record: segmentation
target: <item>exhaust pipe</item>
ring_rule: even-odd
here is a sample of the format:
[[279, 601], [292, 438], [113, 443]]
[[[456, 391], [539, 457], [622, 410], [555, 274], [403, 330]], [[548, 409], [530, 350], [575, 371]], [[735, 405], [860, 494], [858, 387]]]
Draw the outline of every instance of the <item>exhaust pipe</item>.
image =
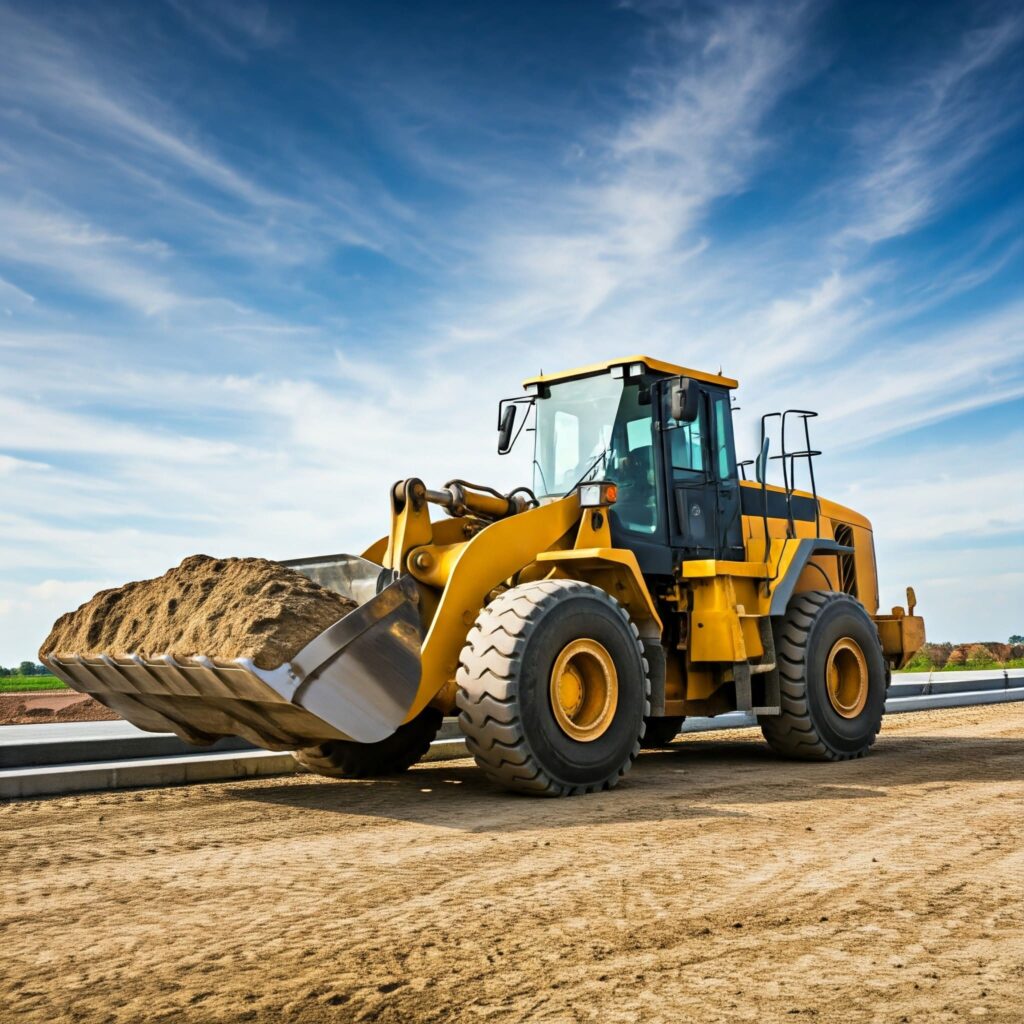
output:
[[226, 736], [240, 736], [268, 750], [291, 750], [341, 738], [372, 744], [392, 734], [408, 715], [420, 686], [422, 629], [416, 582], [357, 556], [343, 554], [287, 561], [282, 563], [356, 602], [358, 607], [319, 634], [286, 663], [273, 670], [260, 669], [249, 659], [220, 660], [202, 655], [180, 660], [168, 655], [150, 659], [135, 655], [125, 658], [43, 657], [44, 664], [71, 688], [89, 694], [142, 730], [174, 733], [187, 742], [204, 745]]

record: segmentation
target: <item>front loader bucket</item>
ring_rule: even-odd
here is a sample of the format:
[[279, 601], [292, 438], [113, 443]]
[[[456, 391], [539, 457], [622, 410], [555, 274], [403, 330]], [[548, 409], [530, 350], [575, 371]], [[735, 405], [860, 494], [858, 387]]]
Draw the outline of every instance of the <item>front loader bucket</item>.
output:
[[271, 750], [287, 750], [316, 745], [331, 739], [350, 739], [370, 744], [391, 735], [407, 716], [419, 689], [421, 630], [416, 583], [408, 575], [394, 580], [393, 573], [355, 555], [335, 555], [283, 563], [357, 602], [358, 607], [315, 637], [287, 663], [273, 670], [260, 669], [248, 659], [221, 660], [201, 655], [182, 660], [171, 657], [44, 657], [42, 662], [73, 689], [89, 694], [138, 727], [149, 731], [172, 732], [190, 743], [206, 744], [227, 736], [240, 736]]

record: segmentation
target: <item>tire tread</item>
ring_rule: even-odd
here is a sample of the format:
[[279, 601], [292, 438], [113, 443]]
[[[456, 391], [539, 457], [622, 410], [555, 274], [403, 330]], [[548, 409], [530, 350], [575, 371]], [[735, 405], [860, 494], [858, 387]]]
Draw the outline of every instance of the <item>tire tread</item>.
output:
[[823, 740], [811, 717], [806, 694], [806, 675], [809, 639], [815, 622], [826, 605], [838, 601], [853, 601], [846, 593], [819, 591], [812, 591], [795, 595], [775, 635], [777, 661], [780, 679], [781, 714], [761, 717], [760, 724], [764, 738], [776, 752], [791, 758], [814, 761], [840, 761], [863, 757], [881, 729], [881, 715], [873, 722], [869, 737], [861, 749], [855, 752], [838, 751]]
[[507, 789], [549, 796], [563, 796], [612, 788], [628, 771], [640, 752], [642, 735], [638, 737], [625, 761], [613, 773], [589, 785], [569, 785], [549, 775], [540, 764], [526, 737], [518, 711], [518, 653], [526, 646], [527, 638], [553, 603], [575, 595], [598, 596], [623, 619], [631, 634], [644, 669], [644, 717], [650, 712], [649, 669], [636, 627], [621, 604], [601, 589], [577, 580], [545, 580], [523, 584], [502, 593], [481, 611], [461, 653], [456, 677], [460, 727], [477, 764], [492, 781]]
[[394, 734], [377, 743], [363, 744], [352, 741], [337, 740], [294, 751], [293, 756], [300, 765], [313, 773], [335, 778], [366, 778], [398, 774], [407, 770], [427, 753], [441, 726], [443, 719], [442, 712], [428, 707], [411, 721], [399, 727]]

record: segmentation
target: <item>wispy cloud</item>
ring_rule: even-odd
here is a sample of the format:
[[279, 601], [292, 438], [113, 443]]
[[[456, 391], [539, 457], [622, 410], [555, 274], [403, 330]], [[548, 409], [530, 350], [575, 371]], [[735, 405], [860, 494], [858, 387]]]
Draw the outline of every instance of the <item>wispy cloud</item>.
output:
[[[189, 141], [183, 124], [173, 125], [173, 118], [153, 96], [144, 95], [145, 112], [126, 101], [124, 88], [116, 93], [103, 82], [96, 71], [86, 65], [76, 47], [62, 36], [6, 7], [0, 7], [0, 35], [17, 42], [5, 48], [5, 60], [0, 66], [0, 88], [7, 97], [48, 112], [50, 118], [59, 120], [55, 127], [78, 131], [87, 125], [113, 142], [145, 151], [159, 159], [172, 161], [184, 171], [250, 204], [264, 206], [282, 202], [280, 197], [255, 183], [196, 142]], [[129, 93], [141, 100], [145, 91], [128, 78]]]
[[[93, 296], [102, 296], [149, 315], [166, 311], [186, 301], [166, 280], [140, 266], [140, 262], [157, 262], [166, 250], [159, 242], [142, 242], [111, 235], [85, 222], [71, 219], [57, 212], [13, 204], [0, 199], [0, 218], [5, 228], [0, 234], [0, 260], [32, 267], [58, 288], [70, 286]], [[18, 288], [20, 295], [32, 298]]]
[[584, 142], [574, 166], [579, 180], [513, 204], [504, 223], [499, 216], [482, 258], [501, 290], [513, 297], [497, 300], [480, 312], [507, 334], [552, 321], [576, 327], [632, 288], [672, 295], [673, 284], [708, 245], [699, 229], [713, 201], [742, 189], [757, 157], [771, 142], [763, 120], [782, 95], [802, 79], [800, 57], [807, 14], [802, 4], [780, 10], [720, 7], [712, 17], [695, 21], [678, 15], [660, 23], [653, 63], [634, 73], [629, 84], [635, 111], [613, 130], [596, 130]]
[[10, 282], [0, 277], [0, 301], [22, 305], [30, 305], [34, 304], [36, 300], [34, 296]]
[[[909, 232], [933, 216], [951, 197], [961, 178], [972, 169], [977, 170], [979, 158], [1024, 116], [1019, 104], [994, 102], [1020, 88], [1021, 44], [1024, 37], [1024, 14], [1013, 10], [994, 23], [968, 32], [956, 45], [953, 53], [936, 67], [924, 68], [908, 86], [897, 87], [896, 103], [891, 85], [872, 97], [873, 116], [864, 119], [857, 133], [863, 171], [859, 179], [847, 184], [855, 214], [839, 236], [873, 243]], [[1016, 57], [1015, 71], [1005, 66]], [[998, 66], [1001, 75], [993, 80], [992, 73]]]
[[192, 0], [168, 0], [170, 7], [181, 16], [185, 23], [219, 51], [234, 59], [245, 60], [252, 50], [261, 50], [274, 46], [288, 35], [279, 14], [272, 14], [269, 2], [240, 2], [225, 0], [215, 5], [197, 3]]

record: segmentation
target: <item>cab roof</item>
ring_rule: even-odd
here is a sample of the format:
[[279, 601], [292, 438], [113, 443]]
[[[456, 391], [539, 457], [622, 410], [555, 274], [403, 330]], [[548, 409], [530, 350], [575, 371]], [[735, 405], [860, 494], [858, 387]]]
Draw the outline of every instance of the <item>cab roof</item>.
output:
[[607, 361], [560, 372], [539, 375], [529, 378], [522, 383], [524, 387], [534, 384], [549, 384], [604, 373], [615, 367], [626, 366], [639, 363], [644, 365], [649, 372], [671, 376], [682, 376], [732, 389], [738, 387], [738, 382], [734, 379], [717, 374], [695, 370], [642, 355], [635, 355], [612, 359]]

